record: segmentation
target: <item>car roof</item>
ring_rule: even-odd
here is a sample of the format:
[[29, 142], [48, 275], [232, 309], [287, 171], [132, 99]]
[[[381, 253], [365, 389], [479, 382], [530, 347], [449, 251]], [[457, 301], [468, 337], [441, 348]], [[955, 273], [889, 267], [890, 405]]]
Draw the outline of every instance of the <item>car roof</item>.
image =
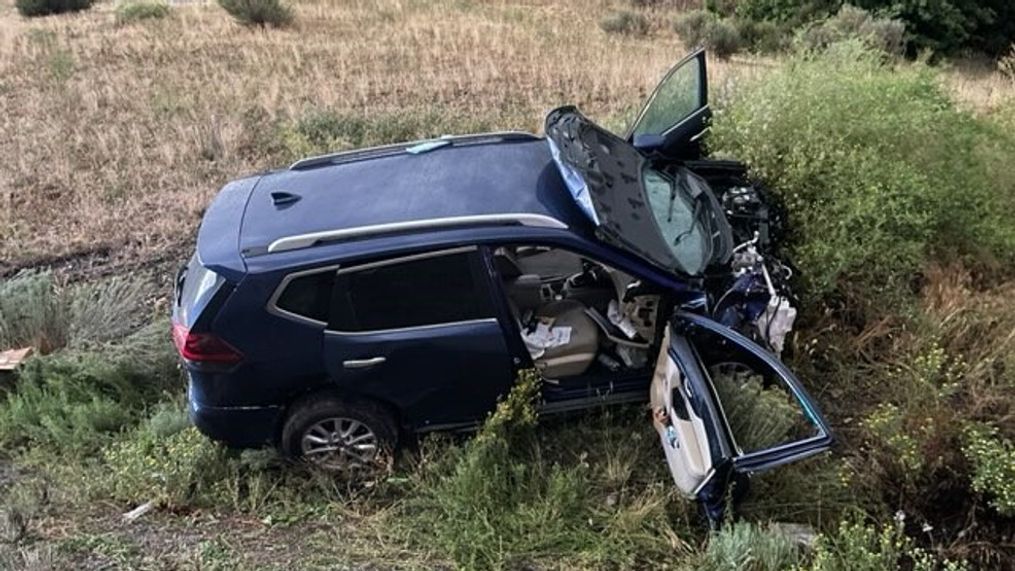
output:
[[[271, 246], [288, 238], [378, 227], [412, 228], [416, 222], [451, 220], [488, 221], [524, 217], [560, 228], [587, 229], [588, 223], [566, 189], [544, 139], [528, 134], [489, 135], [436, 140], [422, 145], [407, 144], [310, 159], [296, 163], [291, 168], [264, 174], [250, 193], [242, 219], [238, 248], [244, 257], [267, 254]], [[295, 241], [303, 247], [312, 245]]]

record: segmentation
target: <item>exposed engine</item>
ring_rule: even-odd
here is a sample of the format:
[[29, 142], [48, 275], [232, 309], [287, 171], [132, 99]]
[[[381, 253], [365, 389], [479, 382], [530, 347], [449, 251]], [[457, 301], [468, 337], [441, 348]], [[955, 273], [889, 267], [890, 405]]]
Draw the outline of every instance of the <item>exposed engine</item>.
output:
[[793, 272], [789, 266], [781, 261], [777, 254], [785, 233], [785, 216], [783, 210], [765, 190], [747, 179], [744, 164], [728, 161], [702, 161], [691, 167], [708, 180], [718, 198], [731, 227], [736, 244], [729, 267], [710, 280], [715, 287], [708, 289], [724, 292], [712, 300], [711, 311], [713, 318], [753, 339], [779, 355], [784, 349], [786, 338], [793, 328], [797, 312], [790, 284]]

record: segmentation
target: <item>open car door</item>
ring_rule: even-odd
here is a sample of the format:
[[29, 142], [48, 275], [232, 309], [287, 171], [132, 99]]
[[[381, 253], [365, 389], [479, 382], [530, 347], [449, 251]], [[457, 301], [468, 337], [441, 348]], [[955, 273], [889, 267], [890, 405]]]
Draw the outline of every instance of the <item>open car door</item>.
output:
[[686, 495], [701, 501], [707, 515], [714, 524], [722, 521], [729, 493], [742, 494], [744, 489], [732, 490], [729, 485], [736, 481], [741, 488], [747, 483], [747, 476], [816, 455], [831, 448], [833, 437], [826, 421], [799, 381], [774, 355], [742, 335], [705, 317], [678, 310], [668, 325], [651, 388], [654, 427], [658, 433], [676, 485]]
[[669, 70], [650, 96], [645, 105], [628, 131], [625, 137], [634, 147], [644, 152], [657, 152], [671, 158], [696, 158], [700, 153], [699, 139], [704, 133], [711, 115], [708, 102], [708, 89], [705, 51], [700, 49], [686, 57]]

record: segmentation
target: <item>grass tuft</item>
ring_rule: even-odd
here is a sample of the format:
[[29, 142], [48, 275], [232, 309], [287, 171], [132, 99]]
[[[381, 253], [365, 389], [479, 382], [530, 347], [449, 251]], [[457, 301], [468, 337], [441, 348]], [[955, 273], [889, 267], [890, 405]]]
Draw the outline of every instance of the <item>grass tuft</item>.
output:
[[118, 25], [125, 25], [137, 22], [152, 20], [158, 20], [166, 18], [170, 13], [170, 8], [167, 3], [158, 1], [132, 0], [126, 0], [117, 5], [115, 12], [115, 20]]

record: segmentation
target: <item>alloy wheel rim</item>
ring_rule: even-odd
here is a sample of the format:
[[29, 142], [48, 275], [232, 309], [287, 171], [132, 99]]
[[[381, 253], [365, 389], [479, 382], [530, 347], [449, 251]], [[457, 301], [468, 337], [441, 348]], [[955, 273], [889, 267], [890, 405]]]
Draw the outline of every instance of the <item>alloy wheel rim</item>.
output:
[[301, 439], [302, 456], [313, 464], [334, 470], [353, 470], [373, 465], [379, 456], [379, 444], [375, 432], [368, 426], [359, 420], [343, 417], [333, 417], [319, 421], [305, 431]]

